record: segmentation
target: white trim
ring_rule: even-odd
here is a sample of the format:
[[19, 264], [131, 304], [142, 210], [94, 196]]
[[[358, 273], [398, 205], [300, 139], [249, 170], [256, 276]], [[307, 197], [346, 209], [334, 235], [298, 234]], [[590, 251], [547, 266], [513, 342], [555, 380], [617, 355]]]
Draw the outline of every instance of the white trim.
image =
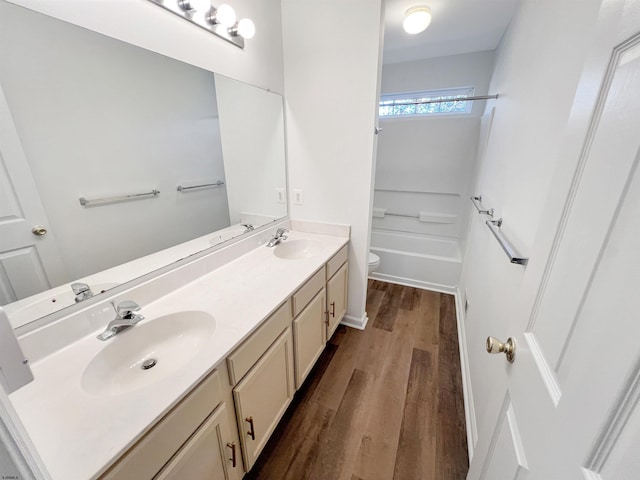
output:
[[366, 311], [361, 319], [357, 317], [349, 315], [345, 315], [340, 324], [348, 327], [355, 328], [361, 330], [365, 329], [368, 322], [368, 317]]
[[472, 390], [471, 377], [469, 367], [468, 350], [466, 342], [466, 336], [464, 318], [465, 318], [463, 300], [459, 288], [456, 288], [455, 297], [456, 312], [459, 349], [461, 367], [466, 426], [468, 455], [470, 464], [472, 459], [474, 451], [474, 447], [478, 437], [477, 426], [477, 421], [475, 411], [475, 407]]
[[0, 384], [0, 438], [2, 445], [0, 448], [4, 448], [9, 458], [14, 464], [13, 466], [20, 476], [19, 478], [26, 480], [50, 480], [51, 478], [46, 469], [18, 416], [12, 405], [9, 397], [3, 387]]
[[457, 290], [455, 286], [451, 286], [422, 281], [375, 272], [374, 272], [369, 275], [370, 280], [371, 279], [406, 286], [412, 287], [443, 293], [455, 295]]

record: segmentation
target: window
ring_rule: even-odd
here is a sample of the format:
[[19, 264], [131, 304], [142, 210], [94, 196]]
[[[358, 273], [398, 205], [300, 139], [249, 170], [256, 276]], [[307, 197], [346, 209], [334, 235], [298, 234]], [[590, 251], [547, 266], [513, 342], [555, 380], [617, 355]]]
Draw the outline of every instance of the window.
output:
[[[384, 95], [381, 96], [379, 107], [379, 117], [398, 117], [431, 115], [450, 114], [463, 114], [470, 113], [473, 101], [457, 100], [465, 97], [472, 96], [474, 92], [474, 88], [459, 88], [436, 90], [431, 90], [419, 92]], [[432, 103], [435, 100], [443, 100], [442, 102]]]

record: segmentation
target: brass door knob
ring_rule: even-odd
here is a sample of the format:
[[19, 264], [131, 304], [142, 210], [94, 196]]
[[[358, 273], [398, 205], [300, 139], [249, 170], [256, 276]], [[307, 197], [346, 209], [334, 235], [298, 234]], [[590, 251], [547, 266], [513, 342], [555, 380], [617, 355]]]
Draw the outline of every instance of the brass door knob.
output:
[[515, 351], [516, 347], [515, 340], [511, 337], [504, 343], [493, 337], [488, 337], [486, 341], [486, 348], [487, 352], [492, 354], [505, 353], [507, 360], [511, 363], [513, 363], [515, 358]]
[[36, 236], [42, 236], [46, 235], [47, 231], [47, 229], [46, 228], [42, 226], [37, 225], [32, 228], [32, 234]]

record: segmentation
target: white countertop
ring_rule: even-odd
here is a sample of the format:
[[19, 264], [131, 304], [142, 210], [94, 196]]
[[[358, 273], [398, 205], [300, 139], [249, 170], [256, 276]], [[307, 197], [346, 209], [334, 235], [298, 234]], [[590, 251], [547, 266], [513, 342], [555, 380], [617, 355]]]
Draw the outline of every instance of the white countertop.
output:
[[225, 228], [127, 262], [36, 294], [13, 302], [3, 307], [8, 315], [13, 327], [17, 328], [39, 318], [75, 304], [75, 295], [70, 287], [71, 283], [81, 282], [90, 286], [94, 294], [98, 294], [103, 290], [107, 290], [177, 261], [188, 257], [193, 254], [221, 244], [245, 233], [245, 228], [238, 223]]
[[36, 380], [10, 395], [12, 402], [53, 479], [85, 480], [99, 476], [254, 330], [271, 313], [342, 247], [348, 242], [348, 238], [290, 231], [288, 241], [305, 238], [316, 240], [322, 244], [320, 252], [309, 258], [290, 260], [276, 257], [273, 248], [261, 246], [204, 276], [193, 281], [154, 302], [142, 305], [141, 313], [146, 317], [138, 326], [170, 313], [196, 310], [208, 313], [215, 318], [215, 330], [195, 356], [178, 372], [162, 380], [130, 392], [113, 395], [98, 395], [89, 393], [82, 388], [81, 380], [84, 370], [97, 353], [125, 336], [128, 331], [103, 342], [94, 337], [104, 329], [93, 332], [70, 345], [34, 363], [31, 367]]

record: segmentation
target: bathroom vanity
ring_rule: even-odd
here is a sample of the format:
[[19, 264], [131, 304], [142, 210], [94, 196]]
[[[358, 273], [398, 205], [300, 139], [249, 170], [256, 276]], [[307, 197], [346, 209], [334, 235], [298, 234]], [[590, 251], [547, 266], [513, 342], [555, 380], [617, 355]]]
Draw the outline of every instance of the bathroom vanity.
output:
[[[139, 302], [145, 320], [105, 341], [96, 339], [108, 322], [110, 305], [96, 305], [19, 339], [33, 352], [35, 344], [47, 344], [47, 329], [59, 329], [65, 321], [67, 330], [92, 330], [32, 362], [35, 381], [11, 395], [12, 401], [53, 479], [141, 479], [214, 478], [239, 479], [250, 470], [292, 400], [346, 312], [348, 267], [348, 226], [341, 236], [292, 231], [287, 239], [271, 249], [263, 245], [271, 230], [243, 239], [255, 247], [211, 271], [206, 271], [207, 256], [122, 294], [114, 301], [131, 300]], [[145, 303], [154, 290], [162, 294]], [[50, 336], [60, 336], [60, 332], [50, 331]]]

